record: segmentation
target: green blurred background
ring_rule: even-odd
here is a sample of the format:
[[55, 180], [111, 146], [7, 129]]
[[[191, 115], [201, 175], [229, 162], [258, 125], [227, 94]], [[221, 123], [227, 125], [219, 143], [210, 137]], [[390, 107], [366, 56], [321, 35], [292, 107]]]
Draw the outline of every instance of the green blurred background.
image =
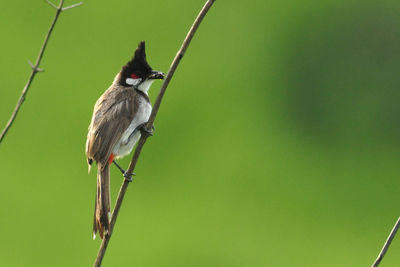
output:
[[[369, 266], [376, 257], [399, 213], [400, 193], [399, 166], [400, 104], [400, 1], [322, 1], [318, 0], [258, 1], [218, 0], [205, 18], [169, 86], [156, 121], [156, 133], [145, 146], [136, 169], [137, 177], [128, 189], [103, 266]], [[153, 68], [166, 72], [184, 37], [204, 1], [85, 1], [84, 5], [62, 14], [50, 41], [41, 65], [46, 70], [36, 77], [14, 125], [0, 146], [0, 266], [92, 266], [100, 241], [91, 239], [92, 220], [96, 179], [95, 171], [88, 175], [84, 151], [87, 129], [95, 101], [110, 84], [122, 65], [128, 61], [140, 40], [146, 40], [148, 60]], [[3, 1], [0, 10], [0, 127], [5, 126], [30, 72], [27, 60], [35, 59], [55, 11], [42, 0]], [[397, 237], [381, 266], [400, 266], [400, 241]], [[116, 197], [122, 178], [117, 169], [112, 168], [112, 200]], [[153, 101], [161, 84], [157, 81], [149, 92]], [[126, 167], [132, 157], [127, 157], [119, 162]]]

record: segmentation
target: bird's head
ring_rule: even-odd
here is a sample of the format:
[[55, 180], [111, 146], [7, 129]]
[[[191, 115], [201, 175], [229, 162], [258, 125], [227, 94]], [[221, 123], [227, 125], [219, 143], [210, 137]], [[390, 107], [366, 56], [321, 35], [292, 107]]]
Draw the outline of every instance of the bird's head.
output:
[[119, 84], [128, 87], [132, 87], [145, 93], [148, 91], [153, 81], [157, 79], [164, 79], [164, 74], [161, 72], [152, 70], [152, 69], [146, 60], [145, 47], [145, 42], [143, 41], [139, 43], [139, 44], [132, 59], [124, 66], [122, 68], [119, 78]]

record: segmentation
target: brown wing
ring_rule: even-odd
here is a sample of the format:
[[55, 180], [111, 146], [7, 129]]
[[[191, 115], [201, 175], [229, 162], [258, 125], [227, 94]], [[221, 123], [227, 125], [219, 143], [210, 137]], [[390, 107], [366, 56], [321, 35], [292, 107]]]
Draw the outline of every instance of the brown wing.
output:
[[137, 110], [137, 105], [135, 105], [135, 90], [117, 85], [113, 85], [100, 97], [96, 103], [91, 123], [89, 127], [89, 132], [87, 137], [86, 152], [89, 164], [93, 159], [106, 165], [106, 163], [111, 153], [113, 148], [120, 138], [131, 122]]

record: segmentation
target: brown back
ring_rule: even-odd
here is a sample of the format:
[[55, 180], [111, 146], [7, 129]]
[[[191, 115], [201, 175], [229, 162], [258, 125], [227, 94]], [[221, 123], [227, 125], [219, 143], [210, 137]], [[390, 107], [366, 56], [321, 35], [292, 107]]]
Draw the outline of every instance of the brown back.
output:
[[95, 105], [92, 120], [89, 129], [86, 146], [86, 153], [89, 163], [91, 159], [106, 164], [107, 161], [114, 147], [133, 119], [138, 108], [137, 101], [138, 93], [131, 87], [125, 87], [114, 83], [98, 100]]

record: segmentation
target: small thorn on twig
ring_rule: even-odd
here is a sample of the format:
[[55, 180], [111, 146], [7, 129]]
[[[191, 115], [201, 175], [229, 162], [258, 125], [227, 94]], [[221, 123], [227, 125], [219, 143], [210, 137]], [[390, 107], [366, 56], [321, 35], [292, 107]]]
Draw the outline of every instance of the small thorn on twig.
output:
[[58, 9], [58, 7], [50, 1], [48, 0], [46, 0], [47, 3], [53, 7], [53, 8]]
[[28, 63], [33, 70], [35, 68], [33, 64], [29, 59], [28, 62]]
[[28, 60], [28, 64], [29, 64], [33, 71], [38, 72], [44, 72], [44, 69], [36, 67], [30, 60]]
[[83, 2], [79, 2], [79, 3], [74, 4], [61, 9], [63, 11], [73, 8], [77, 7], [83, 4]]

